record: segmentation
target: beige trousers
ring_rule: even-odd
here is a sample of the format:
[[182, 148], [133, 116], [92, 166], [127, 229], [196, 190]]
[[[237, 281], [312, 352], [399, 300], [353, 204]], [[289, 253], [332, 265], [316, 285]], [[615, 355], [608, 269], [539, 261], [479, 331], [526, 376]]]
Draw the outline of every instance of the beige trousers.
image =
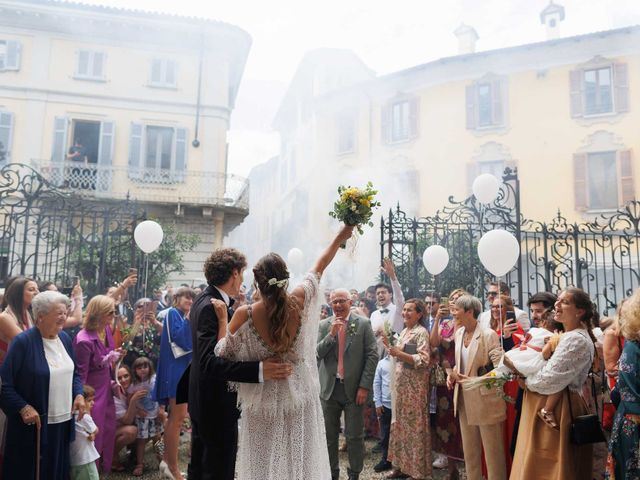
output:
[[[482, 468], [481, 463], [482, 449], [484, 448], [486, 466], [489, 480], [506, 480], [506, 462], [504, 450], [503, 435], [503, 422], [499, 422], [495, 424], [477, 426], [468, 424], [463, 400], [459, 405], [458, 412], [464, 455], [466, 473], [468, 480], [482, 480]], [[458, 397], [462, 401], [462, 394]]]

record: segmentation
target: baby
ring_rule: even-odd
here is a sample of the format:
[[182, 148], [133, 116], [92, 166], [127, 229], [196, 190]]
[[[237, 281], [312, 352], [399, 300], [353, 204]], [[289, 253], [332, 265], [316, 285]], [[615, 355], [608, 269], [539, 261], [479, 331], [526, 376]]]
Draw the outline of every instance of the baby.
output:
[[[497, 376], [506, 375], [516, 373], [526, 377], [534, 374], [542, 369], [557, 347], [561, 334], [553, 333], [546, 329], [540, 328], [531, 328], [521, 341], [520, 345], [505, 353], [504, 357], [499, 366], [486, 375], [461, 382], [464, 390], [470, 390], [491, 384]], [[563, 392], [559, 392], [547, 396], [544, 407], [538, 412], [538, 416], [551, 428], [558, 429], [559, 427], [553, 412]]]

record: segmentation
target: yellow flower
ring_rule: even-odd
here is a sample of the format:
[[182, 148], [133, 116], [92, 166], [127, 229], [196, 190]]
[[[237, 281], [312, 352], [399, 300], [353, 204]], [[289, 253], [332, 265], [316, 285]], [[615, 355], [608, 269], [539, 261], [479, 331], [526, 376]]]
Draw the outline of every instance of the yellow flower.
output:
[[360, 200], [360, 204], [367, 207], [370, 207], [370, 202], [369, 200], [365, 198]]
[[494, 371], [492, 371], [487, 374], [491, 377], [496, 377], [496, 372]]

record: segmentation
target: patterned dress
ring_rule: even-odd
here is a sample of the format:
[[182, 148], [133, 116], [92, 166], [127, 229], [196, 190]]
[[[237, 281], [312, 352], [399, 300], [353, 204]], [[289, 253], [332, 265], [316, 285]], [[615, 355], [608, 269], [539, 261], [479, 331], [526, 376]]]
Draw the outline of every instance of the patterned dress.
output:
[[[458, 420], [454, 417], [453, 408], [453, 391], [448, 390], [446, 386], [437, 386], [436, 393], [437, 402], [436, 405], [436, 425], [432, 432], [433, 449], [434, 451], [445, 455], [451, 459], [459, 461], [464, 461], [461, 435]], [[455, 331], [454, 324], [452, 319], [443, 319], [440, 326], [441, 345], [438, 347], [441, 364], [446, 370], [455, 367], [455, 352], [454, 335]]]
[[399, 347], [403, 348], [405, 344], [416, 344], [417, 353], [413, 355], [414, 361], [413, 368], [408, 367], [401, 361], [396, 360], [393, 400], [393, 415], [390, 435], [388, 459], [392, 462], [394, 467], [415, 479], [431, 478], [432, 470], [430, 421], [428, 395], [430, 387], [429, 380], [429, 332], [422, 326], [418, 324], [411, 329], [406, 328], [401, 332]]
[[640, 342], [627, 340], [619, 361], [619, 374], [617, 387], [620, 393], [621, 401], [616, 411], [609, 448], [605, 478], [612, 480], [628, 480], [640, 478]]

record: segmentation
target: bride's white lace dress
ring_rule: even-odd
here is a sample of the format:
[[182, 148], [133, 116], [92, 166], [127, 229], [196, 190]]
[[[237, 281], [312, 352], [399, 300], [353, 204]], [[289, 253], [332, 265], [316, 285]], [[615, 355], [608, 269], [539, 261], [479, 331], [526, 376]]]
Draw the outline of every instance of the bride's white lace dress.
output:
[[[319, 397], [320, 390], [316, 356], [319, 315], [319, 276], [309, 272], [304, 278], [301, 285], [305, 293], [305, 302], [300, 326], [291, 351], [283, 357], [294, 364], [293, 374], [286, 380], [265, 382], [260, 384], [236, 383], [230, 386], [238, 391], [238, 403], [241, 410], [237, 472], [237, 480], [326, 480], [331, 478], [323, 415]], [[249, 318], [233, 335], [229, 333], [217, 343], [215, 350], [216, 355], [240, 361], [261, 360], [275, 355], [255, 330], [249, 309]]]

